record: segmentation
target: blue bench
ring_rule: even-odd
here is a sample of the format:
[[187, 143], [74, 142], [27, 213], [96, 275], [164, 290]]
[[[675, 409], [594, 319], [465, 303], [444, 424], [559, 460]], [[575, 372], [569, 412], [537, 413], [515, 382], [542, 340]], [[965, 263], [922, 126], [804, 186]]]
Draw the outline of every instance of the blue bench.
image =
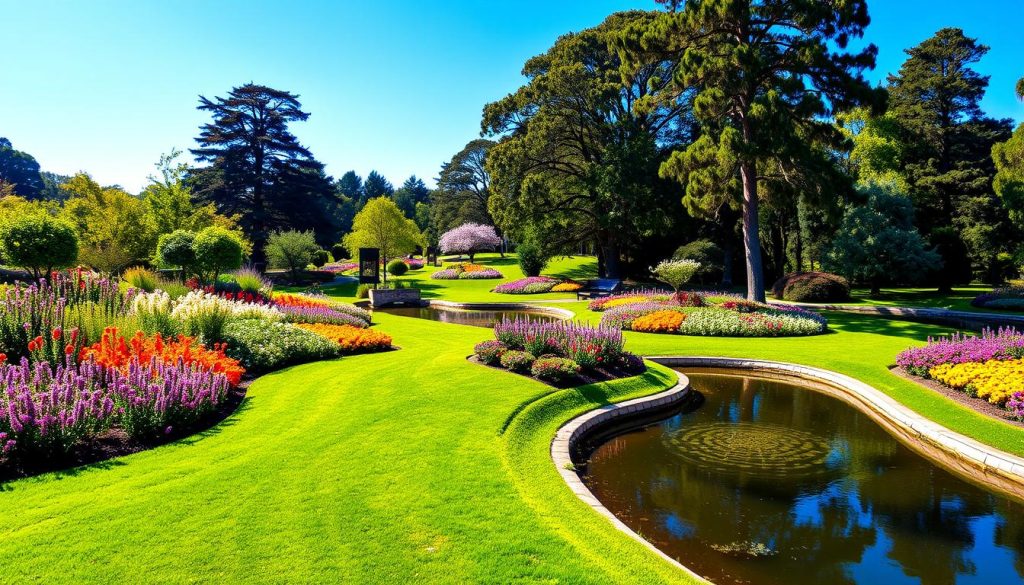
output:
[[588, 299], [609, 296], [618, 292], [622, 289], [622, 284], [621, 280], [615, 279], [594, 279], [587, 282], [584, 287], [577, 291], [577, 300]]

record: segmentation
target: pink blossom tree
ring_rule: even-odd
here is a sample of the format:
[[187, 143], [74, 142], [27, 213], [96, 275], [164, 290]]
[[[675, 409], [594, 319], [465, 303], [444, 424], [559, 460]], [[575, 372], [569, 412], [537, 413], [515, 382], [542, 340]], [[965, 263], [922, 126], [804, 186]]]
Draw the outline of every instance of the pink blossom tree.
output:
[[466, 223], [444, 233], [439, 240], [439, 246], [442, 253], [447, 254], [456, 253], [469, 255], [470, 262], [473, 261], [475, 253], [486, 250], [493, 250], [501, 245], [501, 239], [497, 234], [493, 226], [474, 223]]

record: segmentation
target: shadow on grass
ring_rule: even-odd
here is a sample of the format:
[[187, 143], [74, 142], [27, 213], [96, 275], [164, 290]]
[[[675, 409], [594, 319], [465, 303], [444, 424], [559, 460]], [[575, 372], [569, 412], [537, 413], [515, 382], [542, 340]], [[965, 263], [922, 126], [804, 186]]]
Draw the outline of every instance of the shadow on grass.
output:
[[864, 315], [849, 313], [825, 312], [830, 328], [839, 331], [857, 333], [866, 333], [924, 341], [930, 336], [952, 333], [957, 329], [947, 326], [935, 325], [873, 315]]

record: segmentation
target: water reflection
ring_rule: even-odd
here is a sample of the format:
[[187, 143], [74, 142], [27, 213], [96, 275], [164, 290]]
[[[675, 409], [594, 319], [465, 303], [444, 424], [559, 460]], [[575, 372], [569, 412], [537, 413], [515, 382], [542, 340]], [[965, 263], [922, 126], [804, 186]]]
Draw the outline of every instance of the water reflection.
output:
[[866, 416], [837, 399], [785, 383], [751, 377], [693, 374], [690, 381], [707, 399], [699, 409], [610, 440], [592, 454], [584, 479], [598, 498], [629, 525], [671, 555], [716, 583], [792, 584], [817, 583], [926, 583], [1024, 583], [1024, 505], [982, 490], [937, 467], [897, 442]]
[[535, 310], [483, 310], [448, 308], [436, 306], [426, 306], [424, 307], [392, 307], [377, 309], [375, 311], [401, 316], [418, 318], [450, 323], [483, 327], [491, 327], [505, 318], [512, 319], [526, 319], [532, 321], [552, 322], [560, 319], [548, 313]]

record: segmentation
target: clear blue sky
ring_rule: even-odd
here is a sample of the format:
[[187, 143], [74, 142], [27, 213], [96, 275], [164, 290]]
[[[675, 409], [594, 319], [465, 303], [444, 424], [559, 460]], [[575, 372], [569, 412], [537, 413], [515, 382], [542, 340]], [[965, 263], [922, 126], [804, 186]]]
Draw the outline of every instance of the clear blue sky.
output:
[[[0, 3], [0, 19], [5, 56], [0, 72], [0, 134], [37, 158], [44, 169], [66, 174], [85, 169], [103, 184], [118, 183], [135, 192], [143, 186], [161, 152], [189, 148], [205, 115], [195, 110], [198, 95], [222, 95], [233, 86], [252, 81], [299, 93], [310, 119], [293, 130], [335, 177], [352, 168], [364, 176], [374, 168], [397, 184], [413, 173], [432, 182], [441, 163], [478, 134], [481, 106], [517, 88], [524, 60], [547, 49], [560, 33], [596, 25], [609, 13], [626, 8], [657, 9], [653, 0], [532, 0], [431, 2], [396, 0], [386, 2], [293, 0], [83, 1], [8, 1]], [[958, 26], [993, 48], [978, 68], [993, 78], [983, 106], [990, 115], [1024, 120], [1024, 106], [1013, 98], [1013, 82], [1024, 74], [1024, 0], [873, 0], [867, 39], [880, 47], [878, 66], [870, 78], [880, 81], [904, 61], [902, 50], [921, 41], [943, 26]]]

